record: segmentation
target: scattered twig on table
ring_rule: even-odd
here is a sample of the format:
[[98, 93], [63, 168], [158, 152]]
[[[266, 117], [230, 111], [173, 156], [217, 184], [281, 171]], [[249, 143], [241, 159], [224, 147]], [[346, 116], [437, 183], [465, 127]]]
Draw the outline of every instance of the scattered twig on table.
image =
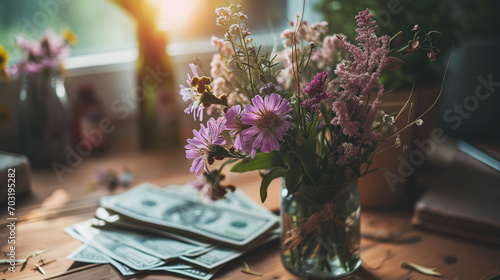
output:
[[262, 276], [264, 274], [250, 270], [249, 266], [245, 261], [241, 260], [243, 264], [245, 267], [245, 269], [242, 269], [241, 272], [252, 275], [258, 276]]
[[29, 259], [36, 256], [40, 255], [49, 251], [51, 250], [49, 249], [43, 249], [45, 250], [41, 250], [34, 252], [28, 256], [25, 260], [21, 269], [21, 271], [23, 271], [27, 264]]
[[36, 264], [35, 263], [36, 269], [37, 270], [43, 275], [45, 275], [45, 271], [44, 270], [40, 265]]
[[438, 268], [429, 268], [418, 265], [412, 262], [407, 261], [403, 261], [402, 263], [401, 261], [401, 267], [410, 268], [411, 268], [423, 274], [433, 276], [437, 276], [441, 277], [443, 275], [435, 270]]

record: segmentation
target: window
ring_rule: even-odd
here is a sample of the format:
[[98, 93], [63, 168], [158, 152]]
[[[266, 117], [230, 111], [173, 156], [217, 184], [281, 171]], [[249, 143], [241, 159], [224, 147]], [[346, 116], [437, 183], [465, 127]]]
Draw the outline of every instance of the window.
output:
[[[22, 54], [15, 45], [15, 36], [21, 32], [30, 38], [37, 39], [49, 28], [58, 33], [67, 27], [71, 28], [79, 38], [78, 43], [73, 47], [72, 56], [101, 52], [105, 52], [136, 48], [135, 20], [123, 9], [111, 0], [89, 0], [81, 1], [59, 0], [1, 0], [0, 5], [0, 44], [4, 45], [14, 58]], [[223, 32], [215, 23], [215, 16], [214, 9], [224, 1], [218, 0], [143, 0], [157, 6], [160, 13], [159, 27], [169, 32], [171, 42], [178, 42], [209, 38], [211, 34], [222, 36]], [[282, 17], [286, 12], [286, 0], [269, 1], [265, 0], [253, 0], [251, 1], [242, 1], [245, 12], [249, 16], [248, 25], [255, 32], [265, 32], [269, 31], [267, 16], [272, 15], [274, 24], [280, 22], [281, 26], [274, 26], [278, 31], [285, 23]]]

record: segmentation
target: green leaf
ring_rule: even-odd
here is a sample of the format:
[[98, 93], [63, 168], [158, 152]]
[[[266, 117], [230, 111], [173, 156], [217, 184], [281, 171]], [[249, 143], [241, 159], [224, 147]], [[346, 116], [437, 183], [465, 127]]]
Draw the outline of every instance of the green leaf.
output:
[[289, 166], [287, 170], [286, 169], [285, 180], [285, 184], [288, 191], [288, 194], [291, 194], [295, 192], [299, 187], [302, 181], [303, 176], [302, 167], [296, 155], [290, 152], [289, 157], [289, 161], [288, 159]]
[[274, 151], [269, 153], [260, 153], [256, 155], [253, 159], [249, 158], [243, 160], [233, 166], [230, 171], [239, 173], [257, 170], [267, 169], [271, 169], [274, 167], [281, 166], [281, 162], [279, 156], [277, 152]]
[[282, 177], [285, 175], [286, 171], [287, 170], [282, 167], [274, 167], [274, 168], [270, 170], [267, 174], [264, 175], [262, 180], [261, 183], [260, 191], [261, 201], [263, 202], [266, 200], [267, 196], [267, 190], [269, 185], [273, 180], [277, 178]]
[[363, 176], [364, 176], [370, 173], [377, 171], [387, 172], [388, 170], [385, 168], [373, 168], [375, 169], [371, 169], [360, 175]]
[[300, 154], [305, 166], [310, 167], [314, 167], [316, 164], [316, 152], [315, 154], [316, 149], [317, 139], [316, 140], [317, 134], [317, 125], [315, 121], [310, 123], [310, 125], [313, 128], [309, 127], [311, 131], [303, 146], [301, 148]]

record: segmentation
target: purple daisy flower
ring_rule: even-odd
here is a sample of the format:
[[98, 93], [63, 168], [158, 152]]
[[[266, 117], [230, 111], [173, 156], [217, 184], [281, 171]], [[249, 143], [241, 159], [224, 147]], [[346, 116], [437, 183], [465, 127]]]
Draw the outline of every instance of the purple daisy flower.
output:
[[186, 150], [186, 158], [193, 160], [190, 170], [190, 172], [195, 173], [198, 178], [204, 171], [209, 174], [207, 163], [212, 164], [214, 159], [212, 154], [216, 152], [217, 146], [225, 145], [226, 141], [220, 134], [224, 131], [225, 127], [226, 119], [222, 118], [217, 119], [217, 122], [214, 118], [210, 118], [207, 124], [207, 128], [202, 124], [200, 124], [200, 131], [193, 130], [194, 137], [186, 141], [190, 144], [185, 146]]
[[263, 98], [258, 95], [252, 99], [252, 105], [247, 105], [245, 111], [241, 113], [241, 120], [243, 124], [251, 126], [242, 132], [243, 141], [247, 143], [251, 143], [251, 154], [253, 158], [258, 149], [265, 153], [275, 150], [279, 150], [279, 141], [283, 140], [283, 137], [292, 124], [285, 119], [292, 118], [288, 114], [292, 109], [290, 103], [279, 95], [274, 93]]
[[[181, 90], [180, 93], [182, 96], [183, 101], [190, 101], [190, 103], [184, 111], [187, 115], [192, 113], [195, 121], [197, 116], [200, 121], [204, 120], [203, 119], [203, 106], [201, 106], [201, 94], [197, 91], [197, 87], [191, 85], [192, 78], [188, 72], [187, 77], [187, 84], [191, 86], [187, 87], [183, 85], [180, 85]], [[193, 74], [193, 77], [199, 77], [195, 64], [191, 63], [189, 65]]]

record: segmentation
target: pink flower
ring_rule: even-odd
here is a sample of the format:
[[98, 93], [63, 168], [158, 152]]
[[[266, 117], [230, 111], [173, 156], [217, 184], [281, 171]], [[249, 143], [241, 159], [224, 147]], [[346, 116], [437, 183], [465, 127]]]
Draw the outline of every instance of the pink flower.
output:
[[222, 77], [228, 80], [230, 80], [231, 79], [233, 75], [225, 64], [221, 55], [217, 53], [213, 55], [212, 60], [210, 64], [211, 67], [210, 74], [213, 78]]
[[227, 58], [229, 58], [232, 56], [233, 52], [232, 47], [230, 42], [219, 38], [215, 36], [212, 36], [211, 39], [211, 44], [218, 49], [220, 53], [225, 54], [223, 55]]
[[16, 36], [16, 45], [21, 49], [27, 53], [31, 52], [33, 50], [36, 43], [32, 40], [21, 34], [20, 34]]
[[279, 141], [283, 140], [283, 137], [292, 124], [286, 119], [291, 118], [288, 114], [292, 109], [291, 105], [286, 99], [282, 99], [280, 95], [273, 93], [271, 95], [265, 96], [264, 100], [258, 95], [252, 99], [252, 105], [247, 105], [244, 112], [241, 113], [241, 123], [251, 126], [242, 132], [243, 141], [250, 144], [251, 143], [251, 154], [253, 158], [258, 149], [265, 153], [275, 150], [279, 151]]
[[[342, 127], [344, 134], [351, 137], [356, 137], [366, 144], [377, 140], [378, 134], [371, 129], [382, 96], [384, 92], [384, 87], [380, 80], [381, 72], [387, 60], [389, 39], [391, 39], [387, 36], [377, 37], [375, 33], [377, 26], [375, 21], [368, 9], [359, 13], [356, 17], [359, 28], [355, 29], [358, 34], [356, 39], [359, 43], [359, 47], [344, 40], [339, 42], [349, 55], [346, 58], [343, 65], [339, 65], [335, 71], [339, 78], [340, 88], [333, 94], [333, 110], [335, 115], [331, 122], [333, 124]], [[370, 104], [363, 105], [361, 101], [366, 99], [373, 100]]]
[[313, 79], [307, 86], [303, 91], [306, 94], [310, 97], [312, 97], [311, 99], [307, 99], [301, 103], [301, 106], [305, 107], [306, 109], [311, 110], [318, 111], [319, 105], [320, 102], [325, 99], [331, 97], [332, 93], [330, 92], [325, 92], [325, 83], [328, 77], [328, 73], [325, 71], [321, 72], [317, 72]]
[[340, 166], [344, 166], [349, 164], [356, 160], [358, 156], [359, 147], [350, 143], [348, 143], [344, 142], [343, 144], [338, 146], [337, 148], [337, 152], [339, 153], [338, 159], [336, 163]]
[[45, 54], [49, 57], [56, 58], [63, 60], [68, 57], [70, 53], [70, 49], [67, 45], [64, 39], [56, 34], [52, 30], [48, 30], [40, 40], [40, 44], [41, 48]]
[[299, 43], [299, 39], [297, 34], [295, 34], [295, 31], [290, 29], [286, 29], [288, 30], [284, 30], [280, 35], [282, 40], [283, 45], [285, 48]]
[[216, 120], [214, 118], [210, 118], [207, 124], [207, 128], [202, 124], [200, 124], [200, 131], [193, 130], [194, 137], [186, 141], [190, 144], [185, 146], [186, 150], [186, 158], [193, 160], [190, 170], [190, 172], [195, 173], [198, 178], [204, 171], [209, 174], [207, 163], [212, 164], [214, 160], [214, 155], [217, 151], [218, 147], [226, 143], [225, 139], [220, 135], [224, 130], [226, 121], [223, 117]]
[[70, 55], [70, 48], [63, 39], [51, 30], [48, 30], [40, 39], [40, 41], [36, 42], [28, 38], [21, 34], [15, 37], [17, 46], [25, 52], [25, 58], [18, 62], [10, 72], [16, 78], [23, 74], [30, 75], [34, 75], [42, 71], [47, 69], [60, 70], [62, 61]]

